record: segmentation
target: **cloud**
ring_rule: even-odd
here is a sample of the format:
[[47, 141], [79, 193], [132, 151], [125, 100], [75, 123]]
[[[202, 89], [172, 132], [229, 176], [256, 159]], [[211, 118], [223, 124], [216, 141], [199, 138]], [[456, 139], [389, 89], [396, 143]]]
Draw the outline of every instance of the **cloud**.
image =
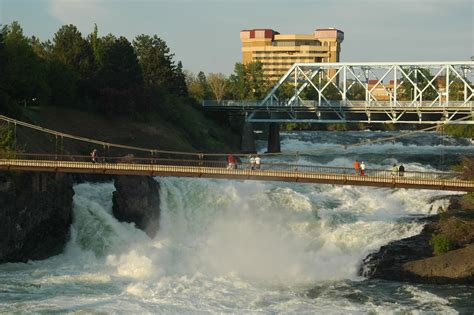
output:
[[112, 18], [113, 14], [110, 10], [110, 8], [106, 8], [106, 1], [100, 0], [49, 0], [48, 10], [50, 15], [59, 20], [65, 24], [74, 24], [82, 31], [91, 29], [94, 23]]

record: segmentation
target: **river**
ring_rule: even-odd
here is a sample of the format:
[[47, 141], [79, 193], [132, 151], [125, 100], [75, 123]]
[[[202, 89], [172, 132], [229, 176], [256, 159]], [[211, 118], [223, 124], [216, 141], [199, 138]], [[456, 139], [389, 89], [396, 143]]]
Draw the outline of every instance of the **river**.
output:
[[[422, 285], [363, 279], [358, 273], [362, 259], [388, 242], [417, 234], [423, 226], [414, 219], [435, 213], [439, 207], [447, 207], [447, 197], [451, 192], [269, 182], [171, 178], [156, 178], [161, 184], [161, 219], [159, 232], [152, 240], [131, 224], [118, 222], [111, 214], [113, 183], [85, 183], [74, 186], [74, 215], [70, 241], [62, 254], [45, 260], [0, 265], [0, 313], [110, 313], [129, 314], [152, 313], [283, 313], [299, 314], [392, 313], [474, 313], [474, 287], [455, 285]], [[474, 147], [467, 141], [425, 133], [388, 142], [352, 147], [346, 145], [398, 133], [362, 132], [295, 132], [282, 134], [282, 151], [300, 151], [296, 157], [273, 157], [272, 161], [313, 165], [350, 166], [355, 158], [365, 161], [368, 168], [390, 169], [393, 163], [404, 163], [406, 171], [446, 169], [446, 165], [458, 161], [462, 155], [474, 155]], [[271, 159], [264, 157], [262, 166]], [[264, 142], [258, 144], [263, 150]]]

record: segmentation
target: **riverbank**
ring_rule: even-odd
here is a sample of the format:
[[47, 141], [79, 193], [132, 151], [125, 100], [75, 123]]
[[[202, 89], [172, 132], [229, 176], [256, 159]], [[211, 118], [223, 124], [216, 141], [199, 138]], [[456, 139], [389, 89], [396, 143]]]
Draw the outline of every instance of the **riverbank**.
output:
[[360, 270], [361, 275], [370, 278], [375, 278], [396, 281], [404, 281], [416, 283], [443, 283], [474, 284], [474, 205], [472, 194], [468, 194], [461, 196], [457, 195], [450, 198], [450, 203], [447, 209], [438, 215], [424, 219], [427, 223], [419, 235], [392, 242], [381, 247], [379, 251], [371, 254], [366, 257]]

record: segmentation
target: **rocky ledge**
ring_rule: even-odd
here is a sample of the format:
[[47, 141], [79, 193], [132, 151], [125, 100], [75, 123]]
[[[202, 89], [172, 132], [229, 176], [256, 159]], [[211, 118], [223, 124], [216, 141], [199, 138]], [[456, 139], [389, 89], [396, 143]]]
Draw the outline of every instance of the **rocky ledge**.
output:
[[[368, 255], [363, 261], [359, 274], [365, 277], [419, 283], [445, 283], [474, 284], [474, 245], [472, 241], [471, 221], [466, 221], [466, 214], [472, 215], [472, 209], [459, 209], [459, 198], [452, 198], [448, 213], [441, 221], [439, 216], [434, 216], [426, 219], [427, 223], [419, 235], [392, 242], [381, 247], [379, 251]], [[448, 230], [456, 239], [461, 241], [457, 249], [435, 256], [430, 241], [434, 233], [447, 233]], [[468, 230], [459, 235], [463, 228]]]
[[132, 222], [139, 228], [143, 230], [152, 238], [156, 235], [159, 225], [160, 210], [159, 183], [151, 177], [133, 176], [116, 176], [114, 179], [116, 190], [113, 194], [113, 214], [119, 221]]
[[62, 174], [38, 173], [0, 173], [0, 263], [11, 262], [25, 262], [29, 260], [44, 259], [62, 252], [64, 246], [69, 238], [70, 225], [72, 221], [72, 199], [74, 194], [70, 177]]

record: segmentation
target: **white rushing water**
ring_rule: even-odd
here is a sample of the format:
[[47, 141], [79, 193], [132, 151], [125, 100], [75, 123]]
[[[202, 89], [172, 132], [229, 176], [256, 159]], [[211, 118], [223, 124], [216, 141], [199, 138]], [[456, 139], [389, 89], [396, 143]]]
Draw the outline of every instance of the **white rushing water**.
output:
[[[415, 235], [423, 228], [412, 217], [436, 213], [438, 208], [447, 206], [447, 199], [430, 200], [448, 193], [424, 190], [386, 189], [364, 187], [172, 178], [157, 178], [161, 185], [161, 215], [160, 230], [153, 240], [130, 224], [119, 222], [111, 215], [113, 183], [94, 184], [86, 183], [74, 186], [74, 221], [71, 230], [72, 237], [63, 254], [43, 261], [0, 265], [0, 312], [38, 313], [83, 311], [95, 313], [194, 313], [198, 312], [265, 313], [346, 313], [430, 311], [448, 313], [456, 313], [451, 303], [467, 292], [437, 294], [425, 287], [380, 281], [369, 282], [357, 276], [362, 259], [389, 241]], [[353, 157], [335, 156], [322, 162], [316, 162], [324, 153], [298, 157], [298, 163], [335, 165], [350, 164]], [[308, 141], [288, 137], [283, 142], [284, 149], [301, 149]], [[371, 161], [372, 168], [384, 168], [398, 158], [393, 156]], [[415, 161], [404, 163], [408, 169], [434, 169]], [[365, 147], [350, 154], [364, 154], [371, 151]], [[381, 145], [373, 145], [374, 152], [379, 152]], [[404, 145], [394, 144], [401, 153]], [[431, 153], [436, 154], [437, 147]]]

